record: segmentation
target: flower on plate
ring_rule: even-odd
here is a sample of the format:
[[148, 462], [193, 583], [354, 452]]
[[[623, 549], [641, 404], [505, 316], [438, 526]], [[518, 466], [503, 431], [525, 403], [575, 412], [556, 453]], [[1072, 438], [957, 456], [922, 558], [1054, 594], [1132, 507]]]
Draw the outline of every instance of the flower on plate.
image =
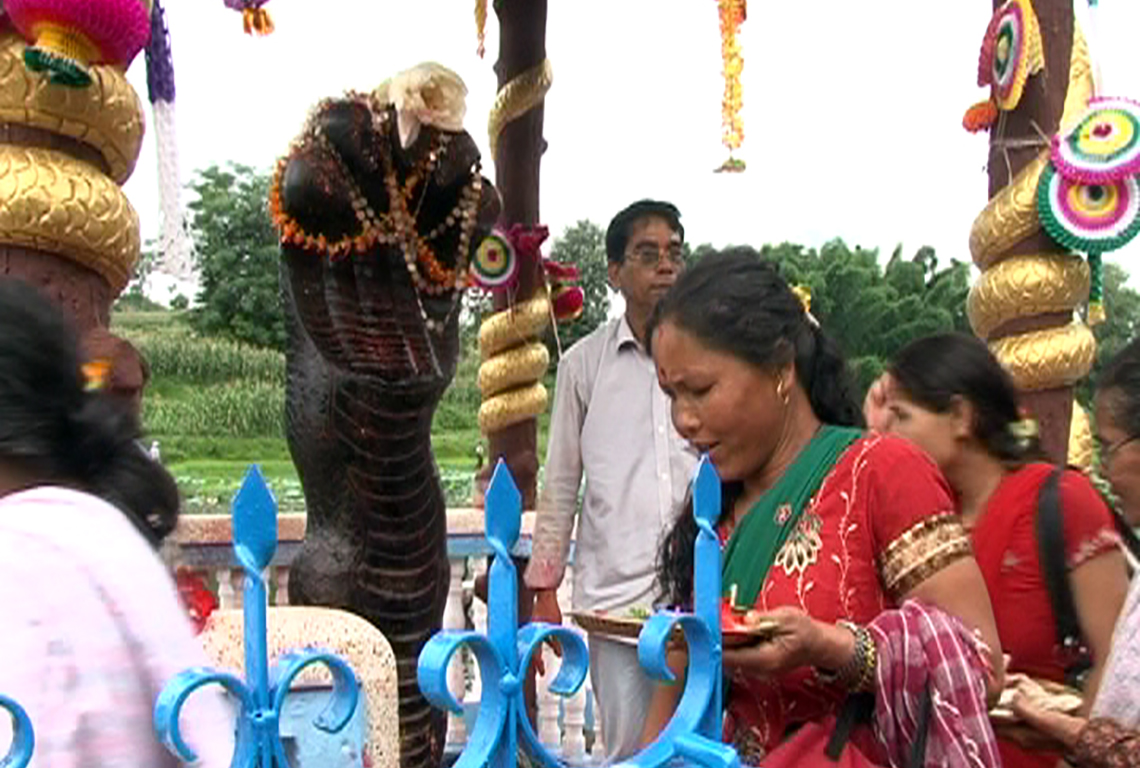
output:
[[461, 78], [453, 71], [437, 63], [427, 62], [400, 73], [378, 86], [374, 93], [376, 100], [383, 105], [391, 104], [396, 108], [401, 145], [406, 148], [415, 141], [421, 124], [429, 125], [441, 130], [455, 132], [463, 130], [463, 120], [466, 110], [465, 100], [467, 89]]

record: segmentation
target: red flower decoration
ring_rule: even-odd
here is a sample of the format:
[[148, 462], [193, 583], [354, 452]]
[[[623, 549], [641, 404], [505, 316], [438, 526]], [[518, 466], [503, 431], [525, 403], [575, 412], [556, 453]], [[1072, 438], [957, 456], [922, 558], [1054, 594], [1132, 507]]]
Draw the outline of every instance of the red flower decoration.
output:
[[187, 569], [179, 569], [176, 575], [176, 582], [182, 602], [195, 628], [195, 633], [200, 633], [204, 628], [212, 612], [219, 607], [218, 599], [208, 588], [201, 575]]
[[549, 237], [549, 229], [544, 225], [539, 225], [532, 227], [515, 223], [506, 234], [515, 249], [519, 257], [539, 260], [541, 245]]

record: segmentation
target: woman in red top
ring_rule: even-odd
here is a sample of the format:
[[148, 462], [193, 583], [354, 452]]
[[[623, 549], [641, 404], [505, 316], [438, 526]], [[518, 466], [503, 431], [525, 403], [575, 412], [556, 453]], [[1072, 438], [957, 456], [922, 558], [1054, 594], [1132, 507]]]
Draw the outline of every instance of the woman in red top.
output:
[[[862, 420], [841, 356], [775, 269], [750, 251], [708, 255], [684, 274], [661, 301], [647, 333], [662, 388], [671, 400], [673, 422], [682, 436], [714, 461], [725, 493], [720, 529], [725, 540], [724, 585], [744, 605], [780, 627], [773, 641], [723, 652], [724, 667], [731, 676], [725, 731], [747, 765], [804, 766], [823, 759], [823, 744], [835, 730], [836, 715], [852, 691], [874, 692], [875, 727], [854, 727], [845, 765], [898, 765], [897, 755], [916, 739], [912, 714], [926, 685], [936, 689], [926, 764], [988, 768], [998, 761], [986, 715], [986, 665], [994, 672], [990, 687], [999, 687], [1001, 660], [985, 585], [955, 513], [951, 494], [935, 465], [909, 442], [889, 436], [863, 434], [855, 425]], [[659, 574], [666, 600], [685, 604], [692, 598], [693, 515], [682, 513], [663, 547]], [[672, 711], [680, 687], [662, 685], [647, 716], [645, 736], [652, 739]], [[981, 650], [974, 628], [992, 651]]]
[[[1013, 382], [981, 340], [960, 334], [942, 334], [920, 339], [903, 349], [868, 398], [867, 415], [872, 427], [902, 435], [918, 444], [935, 460], [956, 493], [964, 525], [970, 530], [975, 555], [989, 590], [1004, 653], [1010, 657], [1007, 671], [1061, 683], [1073, 658], [1062, 653], [1056, 641], [1056, 621], [1040, 562], [1035, 523], [1038, 510], [1038, 492], [1055, 467], [1029, 459], [1037, 452], [1034, 439], [1019, 430], [1020, 419]], [[1093, 663], [1084, 691], [1087, 702], [1094, 700], [1102, 667], [1108, 655], [1114, 625], [1127, 591], [1127, 575], [1112, 515], [1097, 492], [1081, 472], [1066, 470], [1059, 481], [1066, 559], [1076, 611]], [[1056, 753], [1028, 751], [1004, 739], [999, 743], [1005, 768], [1053, 767], [1060, 756]]]

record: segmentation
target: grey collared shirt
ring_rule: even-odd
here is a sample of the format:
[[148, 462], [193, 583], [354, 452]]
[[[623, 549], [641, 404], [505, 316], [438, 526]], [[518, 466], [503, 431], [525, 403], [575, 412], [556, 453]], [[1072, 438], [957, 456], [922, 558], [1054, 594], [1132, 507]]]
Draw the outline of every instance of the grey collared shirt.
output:
[[669, 401], [659, 387], [655, 367], [622, 316], [608, 322], [570, 348], [559, 364], [548, 442], [544, 489], [538, 505], [531, 562], [526, 573], [526, 584], [537, 589], [556, 588], [563, 578], [583, 476], [585, 486], [575, 548], [573, 604], [575, 609], [615, 611], [633, 606], [651, 606], [656, 597], [655, 566], [659, 542], [675, 520], [698, 457], [672, 427]]

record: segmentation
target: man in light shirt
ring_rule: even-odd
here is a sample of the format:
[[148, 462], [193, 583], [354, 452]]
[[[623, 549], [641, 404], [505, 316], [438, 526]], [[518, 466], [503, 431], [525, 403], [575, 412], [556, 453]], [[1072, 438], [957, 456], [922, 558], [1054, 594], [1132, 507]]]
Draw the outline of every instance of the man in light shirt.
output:
[[[534, 621], [562, 622], [555, 591], [563, 579], [583, 475], [585, 488], [574, 554], [573, 607], [577, 610], [603, 611], [620, 616], [633, 607], [650, 608], [655, 600], [655, 567], [658, 544], [675, 519], [698, 456], [673, 429], [668, 400], [660, 390], [653, 361], [646, 352], [644, 334], [649, 317], [682, 268], [683, 229], [677, 209], [668, 203], [643, 199], [616, 215], [605, 234], [609, 281], [625, 299], [625, 316], [608, 321], [568, 350], [559, 363], [548, 443], [543, 499], [540, 503], [526, 583], [535, 592]], [[636, 752], [654, 684], [639, 667], [635, 642], [590, 635], [590, 670], [608, 759], [623, 759]]]

